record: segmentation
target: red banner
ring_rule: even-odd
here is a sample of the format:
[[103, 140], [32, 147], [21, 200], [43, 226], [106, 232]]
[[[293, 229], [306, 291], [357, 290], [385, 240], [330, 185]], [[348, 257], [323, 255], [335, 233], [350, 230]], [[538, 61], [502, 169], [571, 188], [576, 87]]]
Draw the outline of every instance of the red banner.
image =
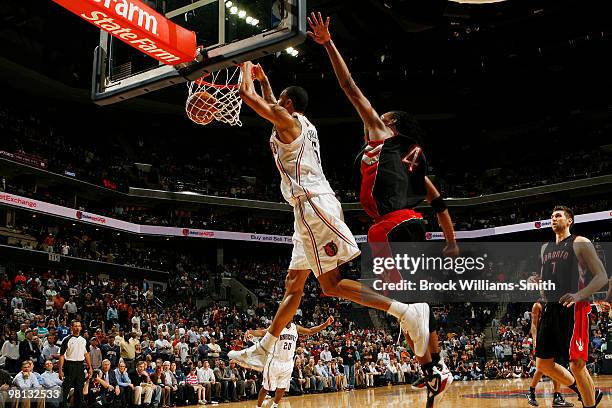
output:
[[196, 52], [196, 34], [174, 23], [140, 1], [136, 0], [52, 0], [58, 4], [131, 46], [167, 65], [175, 65], [195, 60]]

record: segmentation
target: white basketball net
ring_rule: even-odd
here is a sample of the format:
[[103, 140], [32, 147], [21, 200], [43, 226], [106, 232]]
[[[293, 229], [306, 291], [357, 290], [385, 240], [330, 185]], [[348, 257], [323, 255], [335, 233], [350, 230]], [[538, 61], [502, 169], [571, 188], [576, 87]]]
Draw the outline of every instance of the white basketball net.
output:
[[240, 86], [242, 81], [242, 73], [239, 66], [233, 66], [228, 68], [224, 68], [194, 81], [187, 82], [189, 94], [186, 103], [185, 108], [187, 116], [195, 123], [203, 125], [210, 123], [212, 114], [215, 120], [226, 123], [232, 126], [242, 126], [240, 119], [240, 114], [242, 103], [239, 93]]

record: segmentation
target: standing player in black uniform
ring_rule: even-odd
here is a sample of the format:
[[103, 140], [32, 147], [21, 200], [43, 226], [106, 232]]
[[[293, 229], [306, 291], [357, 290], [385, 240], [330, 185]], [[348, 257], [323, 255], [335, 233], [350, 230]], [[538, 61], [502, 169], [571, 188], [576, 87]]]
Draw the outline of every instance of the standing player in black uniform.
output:
[[[537, 345], [537, 333], [543, 308], [542, 302], [538, 301], [532, 305], [531, 322], [531, 333], [533, 341], [534, 351]], [[529, 405], [539, 407], [536, 397], [535, 389], [542, 378], [544, 374], [538, 369], [537, 369], [532, 379], [529, 392], [526, 395]], [[560, 386], [559, 382], [553, 379], [552, 381], [554, 386], [553, 407], [574, 407], [572, 403], [565, 401], [560, 391]]]
[[[536, 349], [537, 369], [580, 395], [584, 408], [595, 408], [603, 396], [600, 390], [595, 389], [594, 383], [586, 367], [588, 361], [590, 297], [607, 284], [606, 271], [592, 244], [587, 238], [570, 234], [570, 228], [574, 221], [574, 215], [571, 209], [563, 206], [556, 206], [552, 213], [552, 228], [556, 236], [556, 241], [543, 245], [541, 252], [542, 265], [541, 280], [555, 283], [554, 289], [542, 292], [546, 300], [538, 329]], [[571, 373], [555, 360], [569, 360]], [[592, 278], [590, 283], [586, 284], [586, 270], [590, 271]]]
[[[373, 257], [392, 257], [388, 242], [412, 242], [425, 241], [425, 229], [422, 216], [413, 209], [425, 199], [433, 206], [447, 242], [445, 256], [458, 255], [452, 222], [440, 193], [426, 176], [427, 164], [421, 145], [420, 137], [422, 132], [416, 121], [405, 112], [391, 111], [380, 116], [353, 80], [346, 64], [331, 38], [329, 30], [329, 16], [325, 22], [320, 14], [312, 14], [308, 20], [312, 31], [308, 33], [315, 42], [325, 47], [340, 85], [342, 89], [359, 114], [364, 124], [366, 146], [360, 158], [360, 170], [361, 176], [360, 199], [363, 208], [375, 221], [368, 232], [368, 242], [373, 245]], [[424, 304], [427, 311], [424, 323], [428, 326], [431, 334], [425, 341], [426, 353], [422, 356], [416, 351], [422, 346], [408, 336], [406, 328], [402, 328], [426, 375], [426, 385], [428, 390], [427, 407], [432, 407], [438, 402], [453, 380], [451, 373], [440, 360], [437, 330], [428, 306]], [[402, 275], [393, 267], [385, 278], [389, 281], [399, 282]]]

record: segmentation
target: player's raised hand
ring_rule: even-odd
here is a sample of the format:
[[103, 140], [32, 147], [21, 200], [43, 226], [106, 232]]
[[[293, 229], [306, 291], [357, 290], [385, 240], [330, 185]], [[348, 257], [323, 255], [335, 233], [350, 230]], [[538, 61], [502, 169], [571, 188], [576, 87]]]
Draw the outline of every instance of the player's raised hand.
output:
[[333, 316], [329, 316], [327, 320], [326, 321], [326, 325], [329, 326], [333, 324], [335, 320]]
[[264, 81], [267, 77], [261, 65], [257, 64], [253, 66], [252, 71], [253, 77], [258, 81]]
[[327, 43], [331, 40], [331, 36], [329, 30], [330, 17], [327, 17], [324, 22], [322, 15], [319, 11], [316, 15], [313, 11], [310, 17], [307, 17], [308, 22], [310, 27], [312, 31], [307, 32], [308, 36], [314, 40], [317, 43], [322, 45]]
[[249, 74], [252, 79], [253, 63], [250, 61], [246, 61], [241, 64], [240, 65], [244, 77], [248, 76]]

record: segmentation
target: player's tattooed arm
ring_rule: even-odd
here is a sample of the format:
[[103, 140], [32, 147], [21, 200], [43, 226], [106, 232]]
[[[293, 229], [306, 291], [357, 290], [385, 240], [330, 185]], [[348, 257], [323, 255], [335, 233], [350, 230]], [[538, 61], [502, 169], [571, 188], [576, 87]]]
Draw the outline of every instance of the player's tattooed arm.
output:
[[571, 294], [566, 294], [560, 298], [560, 302], [568, 308], [577, 302], [587, 300], [594, 294], [603, 288], [608, 282], [608, 278], [604, 267], [591, 241], [584, 237], [578, 236], [574, 241], [573, 247], [579, 262], [587, 267], [593, 277], [590, 283], [584, 288], [576, 293]]
[[323, 324], [309, 328], [305, 328], [301, 326], [298, 325], [297, 328], [298, 334], [308, 336], [316, 334], [323, 330], [334, 322], [334, 318], [333, 316], [329, 316], [327, 320]]
[[330, 19], [328, 16], [324, 21], [320, 12], [316, 14], [312, 13], [308, 18], [308, 22], [312, 31], [308, 32], [309, 37], [319, 44], [324, 46], [328, 54], [340, 86], [347, 97], [357, 111], [365, 126], [365, 131], [370, 140], [383, 140], [389, 137], [393, 136], [393, 132], [385, 125], [379, 115], [354, 81], [346, 63], [331, 38], [329, 29]]

